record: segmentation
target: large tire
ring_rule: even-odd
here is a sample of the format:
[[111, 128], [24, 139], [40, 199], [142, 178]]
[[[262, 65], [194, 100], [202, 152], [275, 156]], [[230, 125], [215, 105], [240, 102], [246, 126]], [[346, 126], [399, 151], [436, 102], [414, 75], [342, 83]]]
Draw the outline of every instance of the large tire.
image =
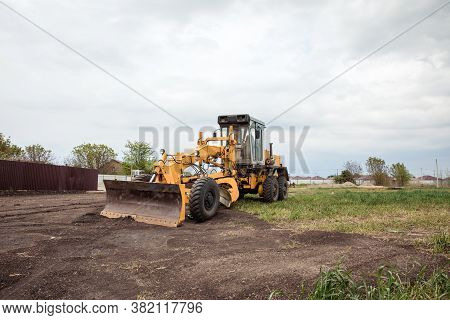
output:
[[273, 202], [277, 200], [278, 199], [279, 189], [278, 181], [277, 181], [276, 177], [272, 176], [268, 176], [265, 180], [263, 184], [263, 191], [262, 196], [264, 201], [267, 202]]
[[285, 176], [279, 176], [277, 180], [278, 180], [279, 192], [278, 196], [278, 200], [281, 201], [287, 198], [288, 196], [288, 184], [287, 180]]
[[189, 203], [189, 216], [194, 220], [198, 222], [202, 222], [211, 218], [215, 215], [219, 205], [220, 196], [220, 192], [217, 183], [213, 179], [209, 178], [200, 178], [194, 182], [190, 192]]

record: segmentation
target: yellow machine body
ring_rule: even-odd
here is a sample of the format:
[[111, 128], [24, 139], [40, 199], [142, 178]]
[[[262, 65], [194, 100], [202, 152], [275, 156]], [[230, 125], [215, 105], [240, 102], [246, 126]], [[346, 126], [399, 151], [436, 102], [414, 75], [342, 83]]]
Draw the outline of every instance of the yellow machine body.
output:
[[[170, 227], [180, 226], [186, 218], [186, 210], [189, 206], [191, 189], [196, 180], [203, 178], [212, 179], [219, 186], [220, 203], [227, 207], [238, 200], [241, 193], [261, 193], [261, 187], [265, 180], [269, 171], [277, 176], [277, 168], [282, 167], [279, 156], [273, 156], [268, 150], [264, 151], [264, 163], [261, 168], [272, 168], [272, 170], [264, 170], [257, 172], [247, 172], [243, 174], [236, 160], [236, 147], [238, 143], [233, 125], [229, 125], [226, 130], [227, 134], [222, 136], [215, 136], [204, 139], [200, 131], [195, 151], [191, 153], [177, 153], [173, 155], [169, 155], [163, 150], [161, 158], [156, 164], [152, 178], [150, 182], [104, 180], [107, 194], [106, 205], [101, 215], [111, 218], [130, 217], [140, 222]], [[204, 172], [200, 170], [198, 174], [187, 176], [186, 171], [189, 167], [202, 168], [205, 164], [220, 169], [216, 172]]]

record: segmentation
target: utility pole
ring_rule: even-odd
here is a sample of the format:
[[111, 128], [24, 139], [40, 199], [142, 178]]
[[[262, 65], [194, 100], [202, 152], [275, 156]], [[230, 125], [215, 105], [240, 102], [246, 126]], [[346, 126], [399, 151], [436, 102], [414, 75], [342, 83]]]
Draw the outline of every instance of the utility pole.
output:
[[445, 175], [445, 184], [448, 188], [448, 182], [449, 182], [448, 178], [449, 178], [448, 172], [448, 168], [447, 166], [447, 171]]
[[435, 161], [436, 165], [436, 187], [439, 188], [439, 180], [438, 161], [436, 157]]

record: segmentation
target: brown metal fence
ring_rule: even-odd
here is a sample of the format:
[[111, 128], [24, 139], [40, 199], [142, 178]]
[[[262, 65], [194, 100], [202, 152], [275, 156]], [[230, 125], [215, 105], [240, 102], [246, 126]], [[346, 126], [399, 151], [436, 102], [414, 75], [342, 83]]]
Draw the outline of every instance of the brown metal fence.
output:
[[98, 178], [98, 171], [93, 169], [87, 169], [63, 166], [3, 160], [0, 160], [0, 190], [46, 190], [59, 191], [80, 190], [82, 191], [97, 190]]

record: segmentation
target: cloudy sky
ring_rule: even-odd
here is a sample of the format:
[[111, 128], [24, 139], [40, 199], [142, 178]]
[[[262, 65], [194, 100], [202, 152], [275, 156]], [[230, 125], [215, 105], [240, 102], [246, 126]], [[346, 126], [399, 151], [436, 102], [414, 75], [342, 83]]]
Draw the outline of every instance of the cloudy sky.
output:
[[[218, 114], [248, 113], [261, 120], [268, 121], [342, 71], [441, 5], [445, 0], [410, 1], [406, 0], [268, 1], [194, 0], [190, 1], [108, 0], [86, 1], [52, 0], [1, 0], [134, 88], [197, 131], [203, 125], [215, 126]], [[276, 143], [275, 150], [288, 158], [304, 126], [311, 126], [301, 150], [311, 174], [328, 175], [340, 168], [345, 160], [364, 161], [370, 154], [382, 157], [389, 163], [403, 161], [414, 174], [433, 174], [435, 157], [444, 171], [450, 167], [450, 4], [442, 10], [306, 101], [271, 123], [285, 130], [295, 126], [295, 135], [291, 142]], [[104, 143], [111, 146], [121, 155], [126, 139], [138, 140], [140, 125], [159, 129], [158, 148], [175, 149], [173, 139], [162, 139], [165, 131], [171, 136], [180, 123], [102, 72], [0, 4], [0, 130], [20, 146], [39, 143], [53, 150], [59, 160], [63, 160], [74, 146], [85, 142]], [[304, 174], [298, 161], [286, 161], [295, 174]], [[180, 148], [188, 148], [187, 135], [182, 140]]]

